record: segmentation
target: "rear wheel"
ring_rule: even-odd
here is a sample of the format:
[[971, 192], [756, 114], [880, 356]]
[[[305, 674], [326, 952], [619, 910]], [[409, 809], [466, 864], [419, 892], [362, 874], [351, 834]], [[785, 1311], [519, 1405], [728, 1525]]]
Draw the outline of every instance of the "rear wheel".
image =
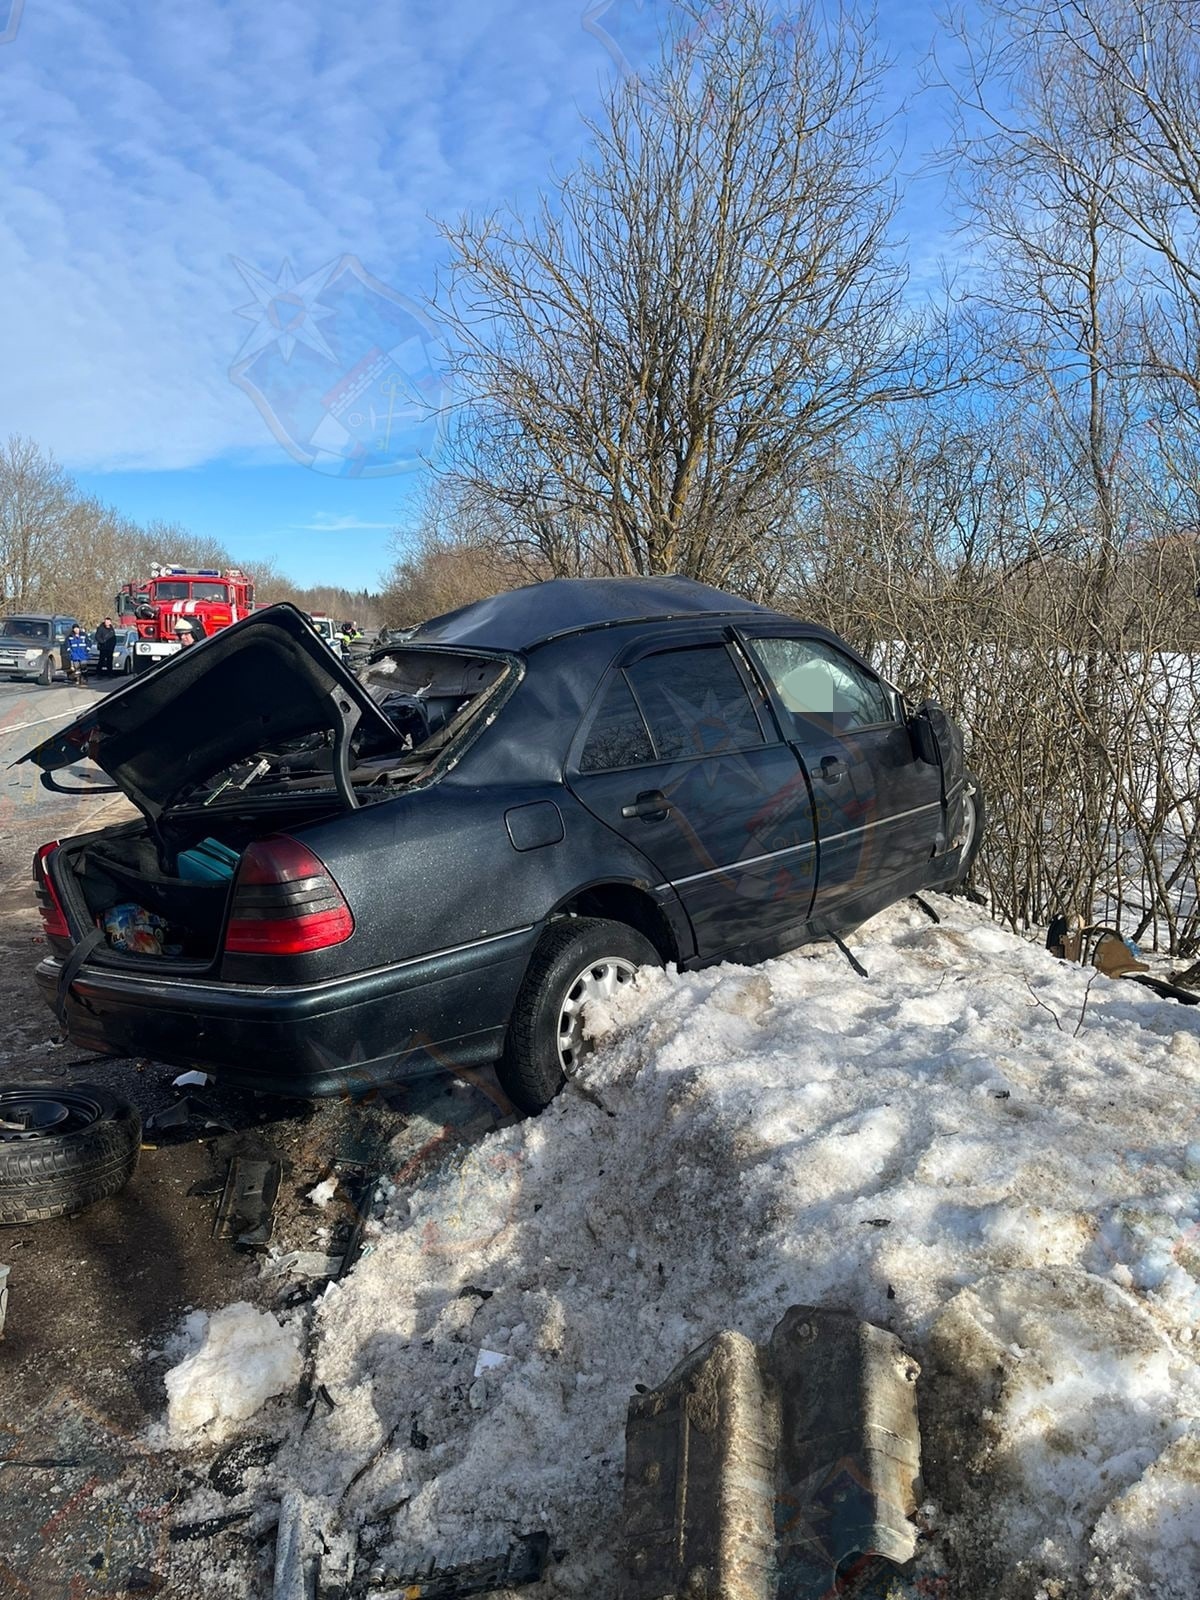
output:
[[132, 1105], [103, 1088], [77, 1083], [66, 1087], [30, 1086], [0, 1090], [0, 1225], [16, 1225], [71, 1215], [118, 1192], [128, 1182], [137, 1165], [141, 1136], [140, 1117]]
[[518, 1108], [533, 1115], [550, 1103], [592, 1048], [584, 1032], [586, 1006], [591, 1002], [606, 999], [630, 982], [641, 965], [662, 965], [658, 950], [644, 937], [626, 925], [601, 919], [571, 918], [551, 927], [536, 948], [512, 1014], [504, 1052], [497, 1071], [503, 1089]]

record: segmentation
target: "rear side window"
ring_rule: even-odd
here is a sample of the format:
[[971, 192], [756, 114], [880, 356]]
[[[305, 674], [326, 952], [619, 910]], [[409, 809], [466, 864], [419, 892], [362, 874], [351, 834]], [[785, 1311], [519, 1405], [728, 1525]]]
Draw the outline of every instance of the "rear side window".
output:
[[618, 769], [653, 762], [654, 752], [644, 721], [624, 675], [619, 672], [609, 686], [589, 732], [580, 760], [580, 771], [585, 773]]
[[781, 638], [751, 640], [751, 648], [775, 688], [786, 710], [796, 719], [821, 722], [842, 731], [893, 722], [891, 703], [880, 681], [844, 655], [819, 641]]
[[719, 645], [666, 652], [643, 659], [626, 670], [647, 722], [658, 758], [663, 761], [715, 755], [763, 744], [765, 740], [745, 685], [725, 646]]

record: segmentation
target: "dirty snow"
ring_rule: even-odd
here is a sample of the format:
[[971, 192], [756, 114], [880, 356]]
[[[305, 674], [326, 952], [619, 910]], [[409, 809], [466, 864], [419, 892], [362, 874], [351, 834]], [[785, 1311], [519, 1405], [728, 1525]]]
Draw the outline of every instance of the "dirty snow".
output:
[[202, 1312], [192, 1312], [184, 1326], [192, 1351], [164, 1376], [168, 1399], [168, 1426], [173, 1435], [189, 1435], [205, 1429], [214, 1440], [227, 1436], [236, 1425], [254, 1416], [268, 1399], [294, 1388], [300, 1377], [302, 1365], [296, 1332], [283, 1326], [268, 1312], [261, 1312], [241, 1301], [209, 1316]]
[[[270, 1492], [301, 1492], [334, 1549], [356, 1535], [369, 1560], [398, 1571], [544, 1527], [562, 1556], [536, 1594], [583, 1597], [616, 1593], [625, 1409], [636, 1384], [658, 1385], [682, 1356], [723, 1327], [762, 1339], [792, 1302], [842, 1306], [895, 1331], [919, 1360], [926, 1487], [921, 1555], [901, 1592], [1048, 1599], [1087, 1590], [1094, 1600], [1190, 1600], [1200, 1589], [1199, 1185], [1200, 1012], [1055, 961], [961, 902], [934, 896], [941, 927], [909, 902], [874, 919], [851, 941], [867, 980], [824, 944], [757, 967], [644, 975], [590, 1023], [603, 1042], [572, 1087], [542, 1117], [502, 1129], [420, 1181], [387, 1183], [384, 1215], [368, 1229], [370, 1252], [307, 1313], [315, 1376], [335, 1404], [289, 1424]], [[184, 1386], [232, 1416], [211, 1385]]]

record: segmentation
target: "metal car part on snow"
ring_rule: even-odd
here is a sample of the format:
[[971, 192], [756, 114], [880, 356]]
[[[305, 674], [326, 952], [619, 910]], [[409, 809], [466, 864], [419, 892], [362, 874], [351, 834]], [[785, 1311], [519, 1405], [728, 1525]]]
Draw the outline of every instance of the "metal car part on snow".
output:
[[630, 1401], [626, 1434], [623, 1600], [709, 1595], [720, 1600], [812, 1600], [847, 1591], [881, 1561], [904, 1565], [917, 1551], [913, 1519], [920, 1497], [920, 1455], [916, 1400], [917, 1365], [892, 1334], [841, 1311], [793, 1305], [761, 1348], [735, 1332], [721, 1332], [683, 1360], [659, 1387]]

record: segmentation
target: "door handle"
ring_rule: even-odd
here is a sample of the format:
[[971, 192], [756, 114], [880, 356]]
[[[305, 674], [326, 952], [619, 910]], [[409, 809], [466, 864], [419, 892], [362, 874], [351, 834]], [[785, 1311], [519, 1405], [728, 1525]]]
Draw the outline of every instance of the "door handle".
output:
[[636, 818], [649, 821], [658, 821], [666, 818], [671, 808], [666, 796], [658, 790], [640, 792], [633, 803], [621, 807], [621, 817], [628, 820]]
[[848, 770], [847, 763], [839, 758], [828, 754], [820, 760], [819, 767], [819, 776], [823, 781], [831, 783], [839, 782]]

